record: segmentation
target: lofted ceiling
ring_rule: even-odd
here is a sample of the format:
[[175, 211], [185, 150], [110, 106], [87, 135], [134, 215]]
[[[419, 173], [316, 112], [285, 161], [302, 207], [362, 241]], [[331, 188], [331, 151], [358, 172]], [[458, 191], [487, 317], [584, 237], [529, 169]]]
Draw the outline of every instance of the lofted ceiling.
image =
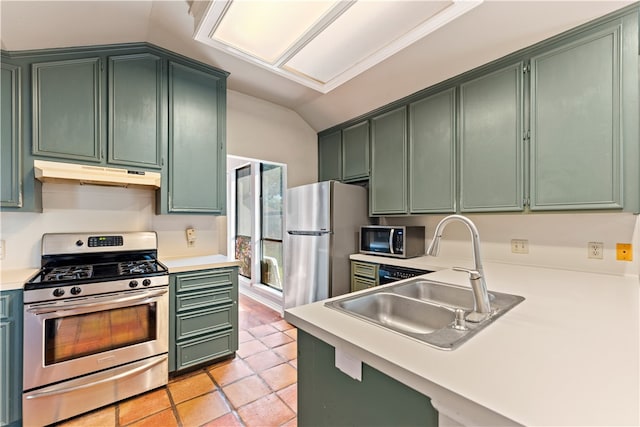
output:
[[[319, 131], [358, 116], [417, 91], [635, 2], [633, 1], [602, 0], [534, 1], [517, 0], [505, 1], [485, 0], [474, 5], [451, 21], [432, 29], [424, 36], [376, 61], [370, 61], [337, 84], [320, 88], [301, 82], [230, 52], [195, 39], [203, 11], [209, 6], [209, 2], [188, 0], [107, 1], [1, 0], [0, 5], [0, 39], [2, 49], [9, 51], [61, 47], [97, 45], [146, 41], [230, 72], [228, 83], [229, 89], [269, 101], [294, 110], [315, 130]], [[353, 46], [347, 43], [334, 43], [322, 61], [329, 61], [332, 67], [346, 69], [353, 64], [337, 64]], [[435, 10], [441, 10], [437, 4], [456, 3], [431, 0], [363, 0], [380, 4], [415, 7], [417, 3], [433, 4]], [[386, 20], [378, 20], [366, 29], [372, 39], [384, 33]], [[311, 0], [261, 0], [281, 3], [307, 1]], [[417, 25], [414, 18], [409, 25], [413, 28]], [[246, 3], [251, 0], [235, 0]], [[357, 62], [367, 62], [361, 58]]]

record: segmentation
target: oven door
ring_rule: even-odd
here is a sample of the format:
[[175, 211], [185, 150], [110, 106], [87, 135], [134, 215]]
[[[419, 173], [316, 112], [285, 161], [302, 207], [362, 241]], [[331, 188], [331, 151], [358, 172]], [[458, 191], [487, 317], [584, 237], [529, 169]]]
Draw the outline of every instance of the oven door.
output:
[[23, 390], [29, 390], [60, 381], [122, 365], [168, 352], [168, 287], [115, 293], [111, 294], [41, 303], [26, 304], [24, 308], [24, 359]]

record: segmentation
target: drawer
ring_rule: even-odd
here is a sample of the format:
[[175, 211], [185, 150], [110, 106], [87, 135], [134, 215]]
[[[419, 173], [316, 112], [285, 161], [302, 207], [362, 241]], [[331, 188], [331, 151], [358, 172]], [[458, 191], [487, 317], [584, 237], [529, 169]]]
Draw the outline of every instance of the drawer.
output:
[[176, 340], [180, 340], [202, 334], [215, 332], [220, 330], [233, 328], [236, 323], [237, 315], [237, 304], [233, 303], [232, 304], [222, 305], [206, 309], [195, 310], [177, 314], [176, 319]]
[[22, 310], [21, 302], [16, 300], [19, 296], [20, 290], [15, 291], [6, 291], [0, 292], [0, 319], [9, 318], [15, 317], [17, 313], [15, 311], [18, 307], [19, 303]]
[[177, 344], [176, 349], [176, 369], [178, 370], [222, 357], [231, 354], [237, 350], [237, 341], [235, 337], [236, 331], [228, 331], [192, 339]]
[[353, 277], [351, 287], [351, 291], [353, 292], [368, 288], [373, 287], [377, 285], [376, 281], [372, 279], [367, 279], [359, 277]]
[[184, 292], [192, 290], [202, 290], [204, 289], [228, 285], [232, 285], [237, 279], [237, 271], [233, 269], [212, 270], [187, 273], [181, 273], [176, 275], [176, 293]]
[[355, 275], [364, 277], [376, 280], [378, 275], [378, 266], [377, 264], [357, 262], [352, 262], [352, 274]]
[[176, 294], [176, 312], [184, 312], [182, 311], [207, 307], [220, 304], [231, 304], [234, 300], [234, 294], [232, 285], [199, 292], [192, 292], [184, 294]]

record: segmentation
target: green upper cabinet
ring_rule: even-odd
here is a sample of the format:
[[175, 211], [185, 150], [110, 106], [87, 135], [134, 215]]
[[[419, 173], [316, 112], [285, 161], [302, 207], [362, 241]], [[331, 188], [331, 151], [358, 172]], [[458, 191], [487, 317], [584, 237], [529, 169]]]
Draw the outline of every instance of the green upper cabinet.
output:
[[369, 177], [369, 123], [368, 120], [349, 127], [342, 131], [342, 180], [346, 182], [362, 180]]
[[223, 73], [215, 74], [207, 70], [169, 61], [169, 139], [168, 212], [179, 213], [225, 214], [226, 202], [226, 77]]
[[371, 151], [370, 201], [369, 206], [371, 215], [390, 214], [406, 214], [407, 210], [407, 121], [406, 105], [372, 118]]
[[576, 41], [532, 58], [531, 67], [531, 210], [622, 208], [621, 123], [621, 26], [615, 25]]
[[113, 56], [109, 58], [108, 79], [109, 86], [108, 105], [108, 163], [121, 165], [155, 169], [161, 168], [163, 143], [166, 132], [164, 115], [166, 100], [163, 96], [163, 88], [164, 76], [162, 59], [154, 54], [143, 53], [131, 55]]
[[456, 211], [455, 148], [455, 88], [451, 88], [409, 105], [409, 213], [449, 213]]
[[336, 180], [341, 182], [342, 178], [342, 140], [341, 131], [339, 130], [329, 134], [318, 136], [318, 181]]
[[0, 141], [0, 184], [1, 188], [0, 195], [0, 206], [18, 208], [22, 206], [22, 171], [21, 164], [22, 158], [21, 97], [21, 68], [6, 63], [4, 59], [0, 65], [1, 103], [0, 108], [1, 118]]
[[522, 211], [524, 202], [523, 184], [523, 63], [518, 63], [461, 84], [460, 89], [460, 211], [465, 212], [502, 211]]
[[101, 59], [97, 56], [89, 58], [37, 63], [32, 64], [32, 118], [33, 122], [32, 137], [34, 155], [71, 159], [86, 162], [101, 162], [102, 131], [101, 127], [102, 107]]

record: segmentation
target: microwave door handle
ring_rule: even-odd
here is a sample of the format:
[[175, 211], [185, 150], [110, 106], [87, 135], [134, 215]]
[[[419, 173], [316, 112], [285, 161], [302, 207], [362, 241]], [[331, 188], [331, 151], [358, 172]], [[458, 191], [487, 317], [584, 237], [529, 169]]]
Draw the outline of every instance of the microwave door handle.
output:
[[396, 230], [392, 228], [390, 229], [389, 240], [389, 246], [390, 254], [395, 254], [393, 244], [393, 239], [395, 231]]
[[98, 307], [107, 306], [114, 308], [121, 306], [125, 307], [129, 305], [133, 302], [142, 301], [150, 302], [168, 292], [165, 288], [162, 290], [147, 292], [141, 295], [129, 296], [113, 300], [96, 302], [73, 304], [62, 306], [38, 307], [31, 307], [26, 309], [26, 311], [37, 315], [44, 314], [69, 311], [79, 309], [84, 309], [91, 308], [92, 310]]

